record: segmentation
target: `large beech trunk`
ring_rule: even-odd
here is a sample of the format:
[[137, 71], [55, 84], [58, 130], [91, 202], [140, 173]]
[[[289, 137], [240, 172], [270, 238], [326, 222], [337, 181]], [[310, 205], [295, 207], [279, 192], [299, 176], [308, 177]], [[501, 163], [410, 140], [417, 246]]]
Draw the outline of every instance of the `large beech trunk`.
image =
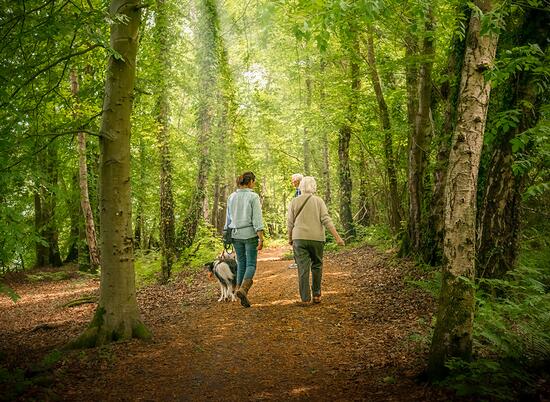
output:
[[372, 27], [369, 26], [367, 36], [367, 60], [372, 83], [378, 103], [381, 124], [384, 134], [384, 146], [386, 169], [389, 185], [389, 202], [390, 206], [389, 215], [390, 227], [395, 233], [399, 230], [401, 222], [401, 217], [397, 184], [397, 174], [395, 166], [395, 158], [393, 148], [393, 139], [391, 131], [391, 126], [389, 114], [387, 106], [382, 89], [381, 82], [377, 70], [374, 49], [374, 41]]
[[[491, 67], [494, 60], [498, 37], [494, 34], [480, 35], [481, 25], [478, 14], [473, 14], [470, 20], [460, 89], [457, 126], [452, 141], [445, 193], [446, 206], [445, 213], [445, 229], [443, 278], [436, 323], [429, 356], [429, 374], [431, 378], [438, 378], [445, 374], [445, 362], [452, 357], [467, 359], [471, 358], [474, 308], [475, 301], [473, 284], [475, 259], [477, 179], [491, 85], [483, 76], [484, 71]], [[487, 12], [492, 8], [490, 1], [475, 1], [482, 11]]]
[[130, 118], [132, 109], [138, 41], [138, 30], [140, 22], [140, 5], [139, 1], [113, 0], [110, 7], [112, 21], [118, 21], [115, 15], [125, 16], [124, 22], [115, 22], [111, 27], [110, 45], [121, 55], [122, 60], [111, 56], [109, 60], [106, 78], [100, 144], [100, 184], [101, 256], [101, 279], [99, 303], [93, 319], [88, 328], [72, 345], [79, 347], [97, 346], [108, 342], [136, 337], [147, 338], [151, 335], [141, 321], [136, 300], [131, 211], [130, 182], [130, 135], [131, 131]]

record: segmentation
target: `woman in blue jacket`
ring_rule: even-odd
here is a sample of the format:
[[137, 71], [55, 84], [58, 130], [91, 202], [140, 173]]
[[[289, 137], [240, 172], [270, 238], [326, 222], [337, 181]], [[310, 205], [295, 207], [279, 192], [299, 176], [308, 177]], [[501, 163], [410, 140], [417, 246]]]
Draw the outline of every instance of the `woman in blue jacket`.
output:
[[226, 220], [224, 230], [232, 230], [232, 243], [237, 256], [237, 290], [236, 294], [244, 307], [250, 307], [250, 303], [248, 299], [248, 293], [253, 283], [253, 279], [256, 269], [258, 251], [262, 249], [264, 240], [263, 231], [263, 223], [261, 206], [258, 194], [252, 191], [255, 185], [255, 175], [251, 172], [244, 172], [237, 180], [238, 189], [229, 196], [227, 203], [227, 207]]

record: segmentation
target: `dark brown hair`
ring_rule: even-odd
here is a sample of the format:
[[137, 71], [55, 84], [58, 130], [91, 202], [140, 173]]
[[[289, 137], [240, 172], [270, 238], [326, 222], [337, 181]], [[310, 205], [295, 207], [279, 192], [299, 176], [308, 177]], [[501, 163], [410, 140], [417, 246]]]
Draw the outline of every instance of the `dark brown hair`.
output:
[[237, 185], [241, 186], [245, 186], [249, 184], [250, 182], [255, 181], [255, 176], [253, 172], [247, 171], [249, 172], [245, 172], [237, 178]]

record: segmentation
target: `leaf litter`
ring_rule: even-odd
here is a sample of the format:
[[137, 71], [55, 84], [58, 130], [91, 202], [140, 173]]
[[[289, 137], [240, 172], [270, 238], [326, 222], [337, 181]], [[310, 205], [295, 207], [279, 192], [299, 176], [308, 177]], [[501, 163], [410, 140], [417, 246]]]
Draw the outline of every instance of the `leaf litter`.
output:
[[416, 381], [426, 366], [431, 320], [436, 304], [430, 294], [405, 284], [405, 277], [421, 277], [413, 263], [400, 259], [398, 265], [393, 255], [365, 246], [325, 255], [322, 303], [303, 307], [298, 305], [297, 269], [288, 269], [289, 261], [280, 259], [289, 252], [288, 248], [271, 248], [261, 252], [254, 284], [249, 294], [253, 307], [244, 310], [239, 303], [217, 303], [219, 288], [205, 273], [182, 273], [167, 285], [150, 285], [139, 290], [137, 296], [143, 321], [155, 336], [151, 342], [133, 340], [87, 350], [66, 352], [49, 365], [47, 385], [33, 380], [33, 369], [49, 355], [80, 334], [91, 320], [96, 304], [67, 305], [72, 299], [98, 297], [99, 281], [93, 277], [73, 275], [58, 281], [31, 282], [20, 279], [9, 284], [23, 297], [16, 305], [7, 298], [0, 298], [0, 356], [5, 367], [12, 371], [20, 368], [30, 380], [24, 390], [15, 394], [2, 391], [0, 381], [0, 395], [16, 395], [16, 400], [107, 401], [145, 401], [178, 400], [201, 401], [445, 401], [456, 399], [450, 392]]

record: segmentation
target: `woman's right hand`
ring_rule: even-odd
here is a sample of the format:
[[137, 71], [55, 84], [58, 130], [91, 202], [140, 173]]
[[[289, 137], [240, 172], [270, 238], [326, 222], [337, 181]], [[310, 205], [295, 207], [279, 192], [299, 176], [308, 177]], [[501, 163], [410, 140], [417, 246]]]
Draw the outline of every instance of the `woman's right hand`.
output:
[[336, 239], [336, 241], [337, 245], [341, 246], [345, 246], [345, 243], [343, 239], [341, 238], [340, 238]]

